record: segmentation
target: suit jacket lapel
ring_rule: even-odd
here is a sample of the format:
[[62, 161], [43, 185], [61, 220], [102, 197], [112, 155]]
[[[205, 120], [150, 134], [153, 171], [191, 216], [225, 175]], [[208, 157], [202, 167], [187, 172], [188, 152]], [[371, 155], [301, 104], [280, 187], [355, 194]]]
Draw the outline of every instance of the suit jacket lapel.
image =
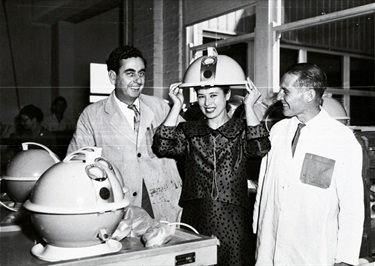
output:
[[122, 113], [120, 109], [115, 101], [114, 97], [114, 91], [113, 91], [105, 104], [105, 111], [108, 115], [108, 120], [110, 125], [117, 131], [122, 132], [125, 137], [135, 143], [136, 143], [136, 138], [137, 136], [133, 129], [130, 125], [127, 120]]

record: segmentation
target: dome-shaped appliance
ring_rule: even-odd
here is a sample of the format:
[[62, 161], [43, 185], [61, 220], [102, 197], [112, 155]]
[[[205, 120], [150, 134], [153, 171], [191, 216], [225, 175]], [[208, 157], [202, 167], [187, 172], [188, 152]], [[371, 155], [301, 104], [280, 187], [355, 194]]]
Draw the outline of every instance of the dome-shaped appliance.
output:
[[334, 98], [333, 98], [331, 94], [324, 94], [322, 98], [323, 103], [322, 106], [327, 112], [330, 116], [334, 118], [340, 122], [346, 125], [347, 125], [350, 118], [347, 114], [347, 113], [344, 107], [339, 101]]
[[[22, 144], [22, 150], [13, 157], [9, 163], [6, 170], [5, 176], [1, 177], [4, 181], [5, 187], [8, 194], [11, 199], [18, 203], [24, 203], [28, 198], [36, 182], [45, 171], [53, 165], [60, 162], [59, 157], [44, 145], [32, 142], [26, 142]], [[39, 149], [32, 149], [31, 146], [38, 146]]]
[[183, 82], [180, 86], [182, 88], [198, 87], [211, 86], [231, 86], [240, 85], [244, 86], [247, 82], [246, 77], [243, 70], [239, 64], [233, 59], [225, 55], [219, 55], [216, 50], [216, 49], [212, 47], [208, 47], [207, 50], [208, 56], [202, 56], [194, 60], [189, 66], [184, 75]]
[[116, 173], [110, 162], [101, 157], [101, 148], [91, 147], [86, 147], [71, 153], [61, 162], [48, 169], [36, 183], [29, 199], [25, 202], [24, 207], [31, 212], [31, 217], [35, 230], [48, 245], [44, 246], [40, 243], [32, 248], [32, 253], [40, 259], [51, 261], [63, 260], [102, 254], [116, 252], [121, 249], [121, 243], [111, 239], [111, 235], [117, 227], [123, 216], [125, 207], [129, 206], [129, 201], [124, 194], [125, 189], [120, 182], [121, 178]]

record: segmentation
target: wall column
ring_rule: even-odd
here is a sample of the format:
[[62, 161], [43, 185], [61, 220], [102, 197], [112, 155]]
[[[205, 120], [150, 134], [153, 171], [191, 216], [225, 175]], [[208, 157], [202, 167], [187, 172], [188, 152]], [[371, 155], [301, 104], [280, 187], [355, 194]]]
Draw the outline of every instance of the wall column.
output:
[[279, 85], [279, 68], [280, 64], [279, 57], [280, 47], [279, 42], [279, 38], [273, 30], [273, 26], [280, 25], [281, 19], [281, 0], [258, 0], [256, 8], [256, 17], [255, 40], [255, 83], [261, 92], [263, 97], [270, 96], [275, 92], [278, 91]]

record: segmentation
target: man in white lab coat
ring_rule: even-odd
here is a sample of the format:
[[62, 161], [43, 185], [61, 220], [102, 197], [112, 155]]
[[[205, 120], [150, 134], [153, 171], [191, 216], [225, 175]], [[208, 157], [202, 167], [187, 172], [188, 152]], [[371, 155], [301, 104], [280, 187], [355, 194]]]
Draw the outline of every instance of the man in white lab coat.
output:
[[[253, 229], [257, 236], [257, 265], [356, 265], [358, 261], [363, 229], [364, 211], [362, 171], [362, 149], [351, 130], [328, 115], [322, 107], [322, 96], [327, 86], [326, 75], [318, 66], [304, 63], [291, 66], [282, 77], [278, 99], [282, 102], [285, 118], [273, 126], [270, 133], [271, 149], [267, 156], [262, 159], [259, 182], [255, 205]], [[297, 135], [297, 128], [302, 128]]]
[[[131, 205], [139, 206], [145, 209], [155, 219], [174, 222], [179, 220], [181, 209], [178, 205], [181, 189], [181, 180], [175, 160], [166, 158], [160, 159], [154, 155], [151, 148], [154, 131], [164, 120], [170, 109], [167, 103], [158, 97], [141, 94], [145, 84], [146, 66], [146, 61], [139, 50], [131, 46], [121, 46], [114, 50], [110, 55], [107, 61], [108, 74], [111, 83], [116, 87], [110, 96], [86, 107], [78, 120], [77, 127], [68, 149], [68, 154], [82, 147], [93, 146], [102, 147], [102, 156], [115, 166], [119, 171], [123, 182], [129, 189], [127, 196], [130, 200]], [[130, 109], [135, 106], [136, 110]]]

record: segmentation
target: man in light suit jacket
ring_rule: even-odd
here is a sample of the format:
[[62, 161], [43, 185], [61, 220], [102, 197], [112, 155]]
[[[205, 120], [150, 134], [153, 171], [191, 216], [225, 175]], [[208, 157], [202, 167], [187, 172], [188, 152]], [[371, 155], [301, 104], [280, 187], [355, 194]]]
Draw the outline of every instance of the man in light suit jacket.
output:
[[139, 206], [145, 209], [153, 218], [173, 222], [179, 220], [181, 209], [178, 205], [181, 189], [181, 179], [175, 161], [167, 158], [159, 158], [154, 155], [151, 148], [154, 131], [164, 120], [170, 109], [165, 101], [156, 97], [141, 94], [144, 87], [147, 63], [139, 50], [131, 46], [120, 46], [113, 51], [106, 62], [110, 81], [115, 87], [111, 94], [106, 98], [86, 107], [80, 116], [76, 129], [68, 149], [68, 154], [82, 147], [96, 146], [102, 148], [102, 156], [117, 168], [121, 176], [122, 181], [129, 190], [126, 194], [132, 205]]

